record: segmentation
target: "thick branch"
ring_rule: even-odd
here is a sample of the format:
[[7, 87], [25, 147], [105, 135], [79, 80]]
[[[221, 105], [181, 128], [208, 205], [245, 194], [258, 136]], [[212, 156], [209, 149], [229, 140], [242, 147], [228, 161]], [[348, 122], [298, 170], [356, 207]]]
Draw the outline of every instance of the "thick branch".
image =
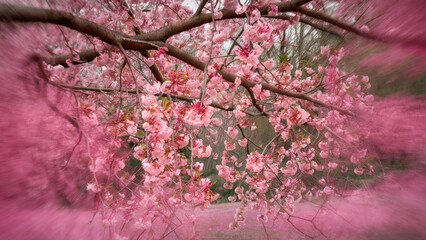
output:
[[[213, 21], [212, 12], [207, 14], [201, 14], [195, 15], [190, 18], [184, 19], [171, 24], [156, 31], [145, 34], [137, 37], [140, 39], [154, 41], [164, 41], [170, 37], [177, 34], [191, 29]], [[273, 3], [278, 6], [278, 10], [281, 12], [293, 11], [299, 6], [306, 3], [312, 0], [294, 0], [289, 2], [277, 3]], [[223, 20], [237, 18], [246, 18], [246, 13], [238, 14], [233, 10], [225, 9], [220, 10], [223, 14], [222, 19], [215, 19], [218, 20]], [[267, 15], [271, 4], [267, 4], [258, 9], [262, 15]]]
[[125, 50], [137, 50], [137, 51], [156, 48], [147, 41], [139, 39], [135, 36], [128, 35], [123, 33], [111, 30], [98, 24], [76, 16], [70, 13], [56, 10], [36, 8], [34, 7], [19, 6], [8, 4], [0, 3], [0, 21], [34, 22], [50, 23], [64, 26], [82, 33], [98, 38], [103, 41], [114, 46], [118, 47], [122, 46]]
[[194, 12], [194, 16], [196, 16], [200, 14], [201, 14], [202, 11], [205, 5], [207, 4], [208, 0], [202, 0], [199, 5], [195, 13]]
[[[47, 57], [43, 59], [46, 63], [52, 65], [52, 66], [61, 65], [65, 67], [69, 67], [65, 60], [72, 59], [74, 55], [69, 54], [67, 55], [63, 55], [53, 56]], [[101, 55], [94, 49], [88, 49], [90, 50], [86, 50], [79, 52], [79, 57], [81, 61], [72, 61], [73, 64], [79, 64], [92, 61], [98, 56]]]
[[[5, 21], [40, 22], [56, 24], [64, 26], [100, 39], [105, 42], [118, 47], [121, 43], [123, 48], [131, 50], [152, 49], [153, 47], [148, 44], [144, 44], [134, 41], [125, 41], [124, 37], [128, 40], [153, 41], [164, 41], [174, 35], [191, 29], [213, 21], [213, 13], [205, 14], [200, 14], [187, 19], [184, 19], [168, 25], [156, 31], [136, 36], [132, 36], [111, 30], [98, 24], [62, 11], [23, 6], [19, 6], [8, 4], [0, 3], [0, 20]], [[293, 11], [299, 6], [311, 0], [295, 0], [276, 4], [280, 12]], [[222, 9], [223, 16], [221, 20], [236, 18], [246, 18], [246, 13], [237, 14], [232, 10]], [[270, 3], [258, 9], [263, 15], [267, 14]]]
[[[162, 82], [160, 83], [164, 82], [163, 76], [162, 75], [158, 68], [158, 67], [155, 63], [151, 66], [149, 66], [149, 68], [152, 73], [157, 81]], [[151, 57], [150, 53], [146, 50], [141, 50], [140, 52], [143, 56], [147, 58]], [[134, 27], [136, 30], [136, 34], [139, 35], [141, 34], [141, 31], [139, 27]]]
[[[164, 81], [163, 77], [159, 69], [158, 68], [158, 67], [155, 63], [151, 66], [149, 66], [150, 71], [151, 71], [155, 78], [158, 82], [163, 83]], [[150, 56], [149, 52], [146, 50], [142, 50], [141, 53], [144, 57], [149, 58]]]
[[[0, 3], [0, 21], [42, 22], [55, 24], [64, 26], [100, 39], [105, 42], [117, 47], [121, 44], [124, 49], [141, 51], [139, 50], [151, 49], [156, 48], [147, 41], [164, 41], [168, 38], [174, 35], [191, 29], [213, 21], [212, 13], [206, 14], [200, 14], [187, 19], [184, 19], [168, 25], [156, 31], [136, 36], [127, 35], [107, 28], [98, 24], [62, 11], [15, 5]], [[409, 39], [396, 36], [382, 36], [361, 30], [353, 26], [340, 21], [325, 14], [305, 8], [299, 7], [311, 0], [294, 0], [289, 2], [275, 3], [278, 7], [279, 12], [288, 12], [292, 11], [299, 12], [313, 18], [321, 20], [342, 29], [370, 39], [391, 43], [402, 43], [425, 46], [425, 42], [420, 39]], [[236, 14], [234, 10], [222, 9], [223, 16], [221, 20], [235, 18], [246, 18], [246, 13]], [[323, 31], [327, 28], [302, 18], [301, 22], [304, 22]], [[267, 15], [270, 3], [258, 8], [262, 15]], [[326, 31], [334, 34], [331, 30]]]
[[120, 38], [124, 34], [114, 31], [95, 23], [79, 17], [74, 16], [73, 14], [61, 11], [22, 6], [0, 3], [0, 19], [4, 21], [39, 22], [50, 23], [64, 26], [100, 39], [105, 42], [116, 46]]

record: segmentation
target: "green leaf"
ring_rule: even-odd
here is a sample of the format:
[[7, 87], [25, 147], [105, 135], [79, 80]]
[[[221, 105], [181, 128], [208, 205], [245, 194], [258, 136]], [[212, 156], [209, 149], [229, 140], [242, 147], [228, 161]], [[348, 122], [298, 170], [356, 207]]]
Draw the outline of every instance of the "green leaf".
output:
[[138, 159], [133, 156], [130, 156], [128, 163], [130, 168], [138, 167], [136, 168], [138, 168], [142, 166], [141, 164], [141, 160]]
[[188, 147], [185, 147], [181, 149], [182, 154], [188, 159], [192, 158], [191, 157], [191, 149], [190, 151]]
[[288, 61], [288, 57], [287, 54], [281, 53], [279, 57], [279, 59], [280, 63], [287, 62]]
[[144, 132], [140, 129], [139, 128], [136, 134], [136, 136], [143, 136], [144, 134]]

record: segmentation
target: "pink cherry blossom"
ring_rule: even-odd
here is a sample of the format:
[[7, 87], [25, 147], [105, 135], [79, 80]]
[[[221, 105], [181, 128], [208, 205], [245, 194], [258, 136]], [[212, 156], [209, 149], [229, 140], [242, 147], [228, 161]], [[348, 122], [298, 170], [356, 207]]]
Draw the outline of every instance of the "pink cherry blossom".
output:
[[228, 127], [228, 132], [227, 130], [228, 135], [232, 138], [235, 138], [236, 137], [238, 133], [238, 129], [232, 127]]
[[248, 140], [245, 138], [241, 140], [238, 140], [239, 145], [243, 147], [247, 146]]

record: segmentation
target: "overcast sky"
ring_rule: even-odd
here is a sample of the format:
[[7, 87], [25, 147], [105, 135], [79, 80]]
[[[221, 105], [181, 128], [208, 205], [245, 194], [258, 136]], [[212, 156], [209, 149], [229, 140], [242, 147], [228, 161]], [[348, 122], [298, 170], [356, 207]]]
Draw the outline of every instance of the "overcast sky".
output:
[[184, 6], [188, 6], [190, 8], [195, 11], [197, 7], [197, 2], [194, 0], [184, 0], [183, 4]]

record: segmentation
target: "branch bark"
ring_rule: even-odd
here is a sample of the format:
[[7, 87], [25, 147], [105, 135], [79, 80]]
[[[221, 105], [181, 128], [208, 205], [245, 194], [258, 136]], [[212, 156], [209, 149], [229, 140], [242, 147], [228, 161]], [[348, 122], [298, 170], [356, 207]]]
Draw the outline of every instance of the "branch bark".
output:
[[120, 39], [124, 34], [109, 29], [103, 26], [79, 17], [74, 16], [73, 14], [61, 11], [48, 9], [44, 9], [32, 7], [11, 5], [11, 4], [0, 3], [0, 19], [3, 21], [32, 22], [36, 22], [51, 23], [64, 26], [100, 39], [105, 42], [116, 46], [120, 41]]
[[[157, 41], [165, 41], [170, 37], [177, 34], [205, 24], [212, 22], [213, 18], [212, 13], [202, 14], [195, 15], [190, 18], [184, 19], [171, 24], [156, 31], [151, 32], [137, 37], [142, 40]], [[287, 2], [279, 3], [274, 3], [274, 5], [277, 5], [279, 12], [283, 12], [294, 11], [297, 7], [313, 0], [295, 0]], [[238, 14], [233, 10], [225, 9], [220, 10], [223, 14], [222, 19], [216, 19], [216, 21], [237, 18], [246, 18], [246, 13]], [[258, 9], [262, 15], [267, 15], [271, 4], [266, 4]]]
[[194, 12], [194, 16], [196, 16], [200, 14], [201, 14], [202, 11], [205, 5], [207, 4], [208, 0], [202, 0], [199, 5], [195, 13]]
[[[69, 59], [72, 59], [74, 56], [70, 54], [66, 55], [62, 55], [45, 57], [43, 60], [44, 61], [48, 64], [53, 65], [51, 66], [61, 65], [65, 67], [69, 67], [67, 63], [65, 62]], [[75, 65], [84, 63], [92, 61], [98, 56], [101, 54], [94, 49], [89, 49], [87, 50], [82, 51], [78, 54], [81, 61], [74, 61], [73, 59], [72, 63]]]
[[[149, 66], [150, 71], [151, 71], [155, 78], [158, 82], [163, 83], [164, 81], [164, 79], [157, 65], [155, 63], [151, 66]], [[142, 50], [141, 53], [144, 57], [149, 58], [150, 56], [149, 52], [146, 50]]]

